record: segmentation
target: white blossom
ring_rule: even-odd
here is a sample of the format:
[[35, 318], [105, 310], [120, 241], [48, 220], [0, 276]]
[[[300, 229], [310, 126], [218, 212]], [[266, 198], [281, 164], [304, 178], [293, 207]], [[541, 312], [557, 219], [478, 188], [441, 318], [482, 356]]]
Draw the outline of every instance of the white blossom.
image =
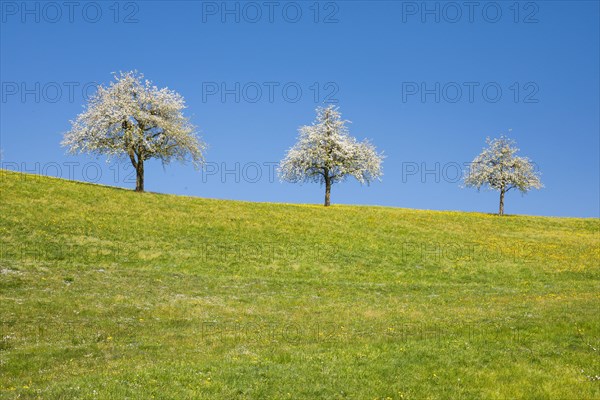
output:
[[504, 194], [513, 189], [517, 189], [526, 194], [531, 189], [539, 189], [543, 187], [540, 178], [540, 173], [535, 171], [533, 163], [526, 157], [522, 157], [515, 155], [519, 150], [513, 140], [503, 136], [497, 139], [486, 138], [487, 148], [483, 149], [482, 153], [475, 158], [470, 165], [464, 179], [465, 186], [477, 188], [479, 190], [484, 187], [500, 191], [500, 206], [499, 213], [501, 216], [504, 212]]
[[144, 161], [153, 158], [160, 159], [164, 165], [174, 160], [181, 162], [191, 161], [195, 167], [199, 167], [204, 163], [203, 153], [207, 146], [195, 135], [195, 128], [181, 112], [186, 108], [183, 96], [167, 88], [159, 89], [135, 71], [115, 74], [115, 80], [107, 87], [99, 86], [97, 92], [90, 98], [86, 109], [73, 121], [71, 130], [64, 135], [62, 145], [68, 148], [70, 153], [89, 153], [120, 158], [129, 158], [137, 172], [137, 181], [136, 190], [143, 191], [143, 169]]
[[337, 107], [329, 106], [316, 108], [317, 115], [316, 119], [312, 125], [299, 127], [299, 134], [297, 143], [289, 149], [285, 157], [281, 162], [278, 171], [281, 180], [291, 182], [314, 182], [326, 185], [325, 206], [329, 205], [329, 197], [331, 185], [344, 180], [350, 175], [362, 183], [368, 183], [382, 176], [382, 154], [378, 154], [374, 146], [367, 140], [360, 142], [350, 136], [346, 124], [350, 122], [342, 119]]

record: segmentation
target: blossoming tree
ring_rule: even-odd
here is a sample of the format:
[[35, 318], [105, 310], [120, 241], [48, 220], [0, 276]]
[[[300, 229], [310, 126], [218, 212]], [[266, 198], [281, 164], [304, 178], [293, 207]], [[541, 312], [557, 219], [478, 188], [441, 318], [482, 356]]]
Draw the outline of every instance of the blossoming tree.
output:
[[136, 171], [136, 191], [144, 192], [144, 162], [149, 159], [156, 158], [167, 164], [174, 160], [181, 162], [191, 161], [195, 167], [200, 167], [204, 160], [203, 156], [206, 146], [194, 132], [195, 128], [183, 114], [185, 103], [181, 95], [167, 88], [159, 89], [135, 71], [115, 74], [115, 80], [107, 87], [99, 86], [97, 92], [90, 98], [86, 109], [73, 121], [71, 130], [65, 134], [62, 143], [72, 153], [90, 153], [112, 157], [129, 159]]
[[494, 140], [487, 138], [486, 142], [488, 147], [483, 149], [482, 153], [475, 158], [470, 165], [464, 180], [465, 186], [479, 189], [486, 187], [500, 192], [499, 216], [504, 214], [504, 202], [505, 194], [512, 189], [517, 189], [526, 194], [531, 189], [539, 189], [543, 187], [538, 172], [534, 171], [534, 167], [532, 163], [528, 158], [515, 155], [519, 150], [513, 140], [503, 136], [499, 138]]
[[317, 117], [312, 125], [299, 127], [299, 135], [297, 143], [289, 149], [285, 157], [280, 163], [278, 171], [281, 179], [290, 182], [316, 182], [325, 185], [325, 198], [324, 205], [329, 207], [331, 187], [334, 183], [345, 180], [348, 176], [352, 176], [361, 183], [368, 183], [382, 176], [382, 154], [378, 154], [374, 146], [366, 140], [361, 142], [350, 136], [346, 124], [350, 121], [342, 120], [337, 107], [329, 106], [316, 108]]

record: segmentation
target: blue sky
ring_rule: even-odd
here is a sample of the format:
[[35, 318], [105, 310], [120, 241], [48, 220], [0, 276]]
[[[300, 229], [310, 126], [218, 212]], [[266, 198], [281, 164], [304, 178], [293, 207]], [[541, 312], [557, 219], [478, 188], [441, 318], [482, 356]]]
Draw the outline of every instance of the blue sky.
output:
[[351, 133], [359, 139], [368, 138], [386, 154], [383, 180], [366, 187], [350, 180], [332, 188], [332, 203], [381, 205], [412, 208], [496, 212], [499, 194], [460, 188], [458, 167], [472, 160], [484, 146], [486, 137], [509, 133], [517, 141], [523, 155], [529, 156], [542, 172], [543, 189], [523, 196], [511, 192], [506, 199], [507, 214], [599, 217], [600, 158], [599, 5], [598, 1], [480, 2], [470, 10], [463, 2], [412, 2], [401, 1], [275, 2], [79, 2], [71, 9], [62, 2], [2, 2], [0, 74], [2, 81], [0, 135], [3, 167], [133, 188], [127, 165], [110, 164], [90, 156], [68, 156], [60, 145], [62, 136], [85, 103], [85, 91], [93, 92], [95, 83], [108, 83], [113, 71], [137, 69], [160, 86], [168, 86], [186, 97], [188, 114], [209, 146], [206, 171], [196, 171], [190, 166], [150, 162], [146, 168], [146, 190], [214, 198], [297, 203], [322, 203], [324, 189], [315, 184], [293, 185], [272, 178], [273, 166], [295, 142], [298, 127], [313, 122], [315, 106], [332, 101], [338, 104], [344, 117], [352, 121]]

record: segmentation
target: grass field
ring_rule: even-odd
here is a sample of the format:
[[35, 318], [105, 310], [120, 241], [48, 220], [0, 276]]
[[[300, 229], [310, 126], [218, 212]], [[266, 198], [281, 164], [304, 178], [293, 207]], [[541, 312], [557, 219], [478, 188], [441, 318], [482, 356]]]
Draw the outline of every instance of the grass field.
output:
[[428, 399], [515, 398], [560, 399], [600, 398], [600, 220], [424, 211], [381, 207], [292, 205], [213, 200], [146, 193], [0, 171], [0, 319], [0, 398], [171, 399], [270, 399]]

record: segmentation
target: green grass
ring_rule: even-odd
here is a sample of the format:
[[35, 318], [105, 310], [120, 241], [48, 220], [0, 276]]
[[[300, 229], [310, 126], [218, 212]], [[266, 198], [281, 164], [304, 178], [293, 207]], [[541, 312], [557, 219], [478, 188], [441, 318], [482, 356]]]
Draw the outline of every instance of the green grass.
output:
[[293, 205], [211, 200], [146, 193], [1, 171], [0, 212], [0, 398], [63, 398], [338, 399], [518, 398], [555, 399], [600, 398], [600, 320], [600, 224], [599, 220], [514, 216], [500, 217], [476, 213], [440, 212], [378, 207]]

